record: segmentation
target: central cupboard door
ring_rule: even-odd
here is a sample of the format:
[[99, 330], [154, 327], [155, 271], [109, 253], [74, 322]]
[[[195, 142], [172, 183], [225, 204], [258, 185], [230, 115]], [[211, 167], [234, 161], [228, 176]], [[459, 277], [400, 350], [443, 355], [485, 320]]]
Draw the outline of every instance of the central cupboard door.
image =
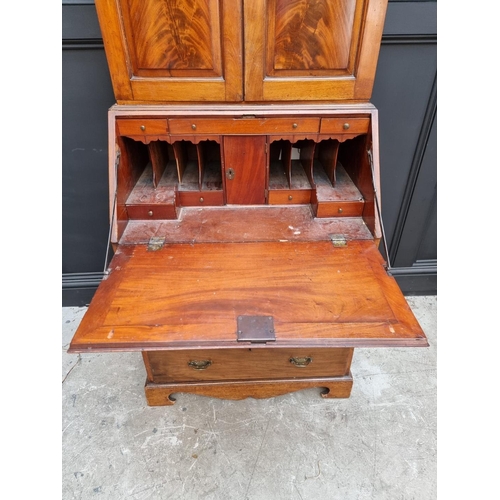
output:
[[242, 204], [246, 205], [259, 204], [264, 204], [266, 201], [265, 191], [266, 187], [266, 169], [267, 159], [266, 136], [262, 135], [257, 135], [253, 136], [228, 136], [224, 137], [224, 161], [226, 196], [226, 200], [228, 204]]

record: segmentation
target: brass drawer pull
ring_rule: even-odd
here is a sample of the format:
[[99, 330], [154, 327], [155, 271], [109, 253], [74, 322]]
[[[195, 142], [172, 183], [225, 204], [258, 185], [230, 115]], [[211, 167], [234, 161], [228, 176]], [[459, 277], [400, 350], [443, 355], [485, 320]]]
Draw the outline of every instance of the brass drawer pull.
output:
[[192, 367], [193, 369], [200, 370], [204, 370], [208, 368], [212, 363], [210, 360], [193, 360], [188, 362], [188, 366]]
[[312, 361], [312, 357], [293, 357], [288, 361], [294, 365], [298, 367], [305, 367], [309, 365]]

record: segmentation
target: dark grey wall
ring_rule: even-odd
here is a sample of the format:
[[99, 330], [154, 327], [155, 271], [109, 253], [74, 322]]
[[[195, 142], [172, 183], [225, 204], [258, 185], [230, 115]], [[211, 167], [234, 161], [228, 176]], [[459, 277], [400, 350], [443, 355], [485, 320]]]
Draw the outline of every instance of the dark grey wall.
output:
[[436, 206], [437, 172], [436, 116], [437, 110], [437, 59], [436, 55], [437, 33], [436, 2], [390, 2], [387, 14], [372, 101], [379, 110], [380, 138], [382, 212], [393, 273], [405, 294], [437, 294], [437, 221]]
[[[391, 2], [388, 9], [372, 101], [379, 110], [382, 196], [382, 210], [393, 273], [405, 294], [437, 294], [436, 143], [436, 41], [437, 37], [436, 2], [407, 1]], [[115, 102], [93, 0], [63, 0], [62, 5], [62, 100], [63, 117], [62, 158], [63, 162], [62, 225], [62, 286], [64, 306], [88, 304], [101, 279], [105, 262], [108, 232], [107, 125], [107, 110]]]

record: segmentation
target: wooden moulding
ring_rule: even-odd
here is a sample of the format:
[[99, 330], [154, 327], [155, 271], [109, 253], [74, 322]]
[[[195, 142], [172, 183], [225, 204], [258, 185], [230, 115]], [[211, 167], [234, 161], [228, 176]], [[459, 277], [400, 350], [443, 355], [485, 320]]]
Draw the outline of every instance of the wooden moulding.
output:
[[176, 402], [172, 395], [176, 393], [186, 393], [232, 400], [240, 400], [248, 398], [261, 399], [274, 397], [309, 388], [322, 388], [326, 389], [320, 394], [324, 398], [349, 398], [353, 383], [352, 374], [346, 376], [330, 378], [292, 379], [284, 379], [249, 381], [202, 382], [186, 383], [157, 384], [146, 382], [145, 391], [148, 406], [163, 406], [172, 405]]

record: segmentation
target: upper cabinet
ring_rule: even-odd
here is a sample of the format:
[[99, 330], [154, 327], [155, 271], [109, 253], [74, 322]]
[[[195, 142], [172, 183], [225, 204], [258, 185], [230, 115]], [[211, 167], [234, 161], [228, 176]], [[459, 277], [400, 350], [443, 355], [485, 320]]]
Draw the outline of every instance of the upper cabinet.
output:
[[211, 0], [95, 0], [116, 99], [120, 103], [159, 103], [188, 101], [213, 102], [335, 101], [368, 101], [371, 97], [387, 4], [386, 0]]
[[96, 7], [103, 38], [115, 96], [119, 103], [133, 103], [192, 101], [207, 101], [218, 102], [243, 100], [242, 65], [242, 0], [95, 0]]

